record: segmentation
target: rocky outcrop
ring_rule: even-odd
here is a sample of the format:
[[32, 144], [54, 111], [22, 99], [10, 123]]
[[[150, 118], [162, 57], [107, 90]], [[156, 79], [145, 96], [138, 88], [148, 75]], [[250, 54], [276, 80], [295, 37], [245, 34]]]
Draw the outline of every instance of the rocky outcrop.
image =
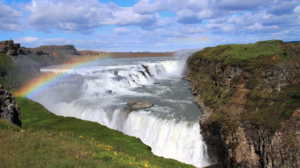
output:
[[269, 59], [272, 64], [261, 66], [243, 66], [224, 64], [220, 62], [208, 60], [204, 58], [198, 58], [194, 57], [188, 60], [189, 68], [189, 75], [186, 79], [191, 81], [191, 89], [194, 95], [196, 95], [195, 101], [204, 113], [200, 121], [201, 128], [204, 139], [208, 145], [211, 157], [217, 155], [220, 161], [226, 167], [300, 167], [300, 125], [299, 94], [298, 89], [300, 85], [300, 64], [298, 61], [277, 63], [276, 58]]
[[51, 45], [49, 46], [41, 46], [37, 48], [39, 52], [44, 51], [42, 52], [46, 54], [46, 55], [53, 52], [57, 52], [57, 51], [61, 52], [65, 54], [74, 55], [80, 55], [80, 53], [75, 49], [74, 45], [63, 45], [61, 46]]
[[132, 102], [128, 102], [127, 105], [131, 107], [128, 107], [123, 110], [125, 113], [129, 113], [135, 110], [140, 109], [149, 108], [153, 106], [155, 104], [145, 101], [130, 101]]
[[14, 44], [13, 40], [8, 40], [6, 41], [1, 41], [0, 44], [0, 53], [4, 53], [11, 56], [17, 56], [18, 54], [17, 52], [20, 47], [20, 45], [21, 44], [17, 43]]
[[42, 50], [37, 50], [33, 53], [36, 55], [40, 56], [45, 55], [49, 55], [49, 52]]
[[13, 123], [21, 127], [22, 123], [21, 122], [21, 112], [18, 105], [17, 101], [16, 101], [14, 96], [8, 91], [3, 89], [2, 85], [0, 85], [0, 118], [12, 123]]

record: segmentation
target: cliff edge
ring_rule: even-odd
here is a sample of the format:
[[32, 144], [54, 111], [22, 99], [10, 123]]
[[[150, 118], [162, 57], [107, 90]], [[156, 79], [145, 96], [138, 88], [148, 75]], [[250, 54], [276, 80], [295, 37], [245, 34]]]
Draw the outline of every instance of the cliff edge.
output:
[[191, 81], [191, 90], [196, 96], [195, 101], [204, 112], [200, 122], [202, 134], [211, 151], [211, 155], [217, 155], [220, 162], [224, 163], [225, 167], [300, 167], [300, 127], [299, 123], [300, 117], [300, 45], [292, 43], [288, 44], [278, 40], [263, 41], [252, 44], [242, 44], [222, 45], [214, 47], [209, 47], [202, 50], [191, 55], [187, 61], [189, 69], [189, 75], [186, 80]]

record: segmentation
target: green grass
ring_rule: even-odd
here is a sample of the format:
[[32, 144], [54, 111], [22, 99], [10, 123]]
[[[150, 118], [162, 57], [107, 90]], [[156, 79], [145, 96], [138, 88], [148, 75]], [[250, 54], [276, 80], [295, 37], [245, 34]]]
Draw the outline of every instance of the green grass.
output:
[[[299, 60], [299, 55], [298, 51], [300, 47], [296, 48], [296, 50], [289, 45], [280, 40], [271, 40], [267, 41], [262, 41], [252, 44], [237, 44], [219, 45], [215, 47], [208, 47], [200, 51], [195, 53], [194, 56], [189, 58], [188, 62], [192, 62], [198, 59], [204, 59], [212, 61], [219, 62], [223, 64], [235, 65], [243, 67], [246, 66], [251, 69], [262, 66], [267, 65], [273, 65], [279, 61], [279, 62], [297, 59]], [[274, 60], [272, 61], [273, 56], [276, 56], [276, 61]]]
[[1, 163], [0, 167], [68, 167], [95, 167], [114, 168], [125, 167], [123, 168], [132, 167], [159, 167], [151, 163], [153, 158], [146, 157], [146, 155], [136, 153], [132, 155], [127, 154], [119, 148], [116, 148], [112, 146], [98, 142], [93, 139], [88, 139], [82, 136], [77, 137], [74, 133], [66, 132], [56, 132], [43, 130], [38, 131], [34, 131], [21, 129], [3, 120], [0, 120], [0, 139], [1, 137], [0, 145], [1, 149], [0, 154]]
[[[142, 143], [138, 138], [131, 137], [126, 135], [121, 132], [113, 130], [94, 122], [85, 121], [71, 117], [67, 117], [57, 116], [53, 114], [48, 111], [41, 105], [37, 103], [22, 97], [16, 97], [22, 113], [22, 125], [24, 130], [31, 132], [36, 132], [39, 136], [44, 136], [43, 132], [49, 132], [53, 133], [57, 135], [60, 132], [64, 134], [67, 133], [78, 139], [80, 135], [89, 140], [93, 138], [98, 143], [109, 145], [118, 150], [122, 153], [130, 156], [133, 158], [123, 158], [124, 162], [132, 163], [134, 159], [135, 160], [143, 160], [143, 162], [147, 162], [151, 165], [150, 167], [192, 167], [192, 166], [181, 163], [177, 161], [156, 156], [151, 153], [151, 148]], [[93, 158], [103, 160], [103, 154], [96, 151], [93, 155], [89, 156], [88, 160]], [[104, 160], [110, 160], [115, 162], [116, 158], [113, 157], [112, 153], [111, 153], [104, 156], [108, 156]], [[56, 139], [55, 143], [60, 143], [60, 139]], [[71, 164], [68, 160], [65, 164]], [[137, 152], [141, 158], [137, 157]], [[45, 143], [45, 147], [49, 144]], [[89, 166], [81, 166], [84, 167], [91, 167]], [[57, 146], [63, 146], [62, 144]], [[111, 157], [111, 159], [107, 158]]]

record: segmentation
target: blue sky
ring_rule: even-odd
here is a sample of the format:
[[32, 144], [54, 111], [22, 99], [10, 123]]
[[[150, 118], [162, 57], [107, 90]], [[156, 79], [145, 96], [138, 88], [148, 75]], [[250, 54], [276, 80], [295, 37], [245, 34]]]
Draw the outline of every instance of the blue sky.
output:
[[0, 0], [0, 40], [7, 40], [11, 38], [15, 41], [26, 47], [37, 47], [41, 45], [49, 45], [54, 44], [58, 45], [73, 44], [79, 50], [85, 49], [99, 51], [153, 51], [158, 52], [173, 51], [181, 49], [195, 49], [222, 44], [235, 43], [251, 43], [262, 40], [279, 39], [286, 41], [291, 41], [300, 40], [300, 0], [253, 0], [249, 1], [233, 0], [28, 0], [18, 1]]

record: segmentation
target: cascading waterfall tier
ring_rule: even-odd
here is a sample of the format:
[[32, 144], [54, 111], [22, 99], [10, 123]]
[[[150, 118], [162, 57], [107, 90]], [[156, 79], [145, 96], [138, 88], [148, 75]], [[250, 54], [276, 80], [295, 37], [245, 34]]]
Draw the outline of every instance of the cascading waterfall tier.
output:
[[[201, 116], [198, 108], [192, 101], [194, 98], [189, 89], [189, 83], [182, 80], [180, 74], [183, 69], [182, 63], [178, 60], [167, 58], [141, 58], [113, 59], [111, 58], [97, 62], [94, 66], [77, 69], [64, 69], [59, 66], [46, 67], [41, 69], [42, 72], [47, 72], [71, 74], [80, 74], [84, 79], [84, 84], [76, 91], [79, 96], [68, 98], [68, 101], [56, 101], [58, 96], [63, 97], [64, 91], [57, 92], [51, 87], [43, 91], [43, 94], [38, 94], [30, 98], [42, 104], [49, 110], [57, 115], [70, 116], [86, 120], [97, 122], [110, 128], [124, 132], [126, 134], [140, 138], [142, 142], [150, 146], [154, 154], [162, 157], [175, 159], [179, 161], [199, 167], [209, 166], [210, 163], [205, 143], [203, 141], [200, 132], [199, 120]], [[143, 100], [151, 102], [156, 105], [148, 109], [142, 109], [134, 111], [129, 114], [123, 112], [127, 102], [133, 100]]]

